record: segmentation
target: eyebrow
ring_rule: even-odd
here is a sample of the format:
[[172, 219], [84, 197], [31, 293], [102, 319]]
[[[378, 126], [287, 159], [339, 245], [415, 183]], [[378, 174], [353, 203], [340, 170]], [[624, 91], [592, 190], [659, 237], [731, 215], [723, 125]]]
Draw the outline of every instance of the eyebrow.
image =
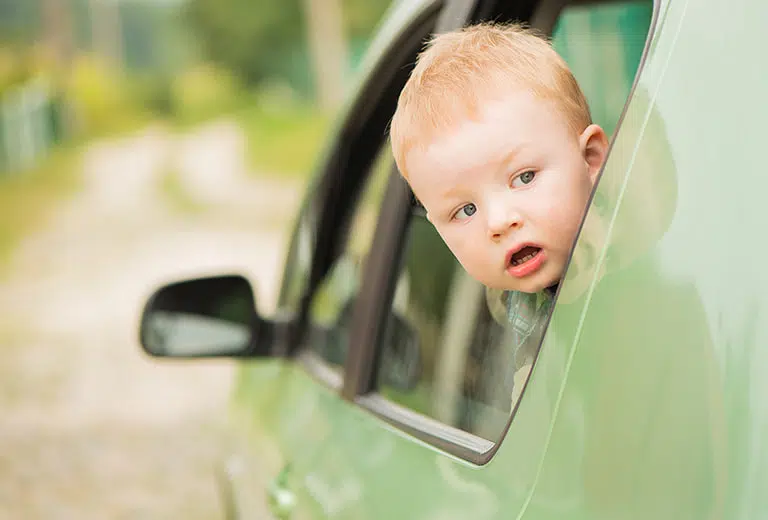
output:
[[[524, 149], [528, 148], [532, 144], [528, 141], [519, 143], [503, 155], [502, 159], [496, 162], [501, 166], [495, 169], [497, 173], [505, 170], [508, 166]], [[459, 199], [464, 198], [461, 192], [465, 191], [463, 186], [456, 187], [454, 186], [439, 195], [444, 199], [454, 198]], [[445, 212], [441, 210], [441, 214]]]
[[519, 144], [515, 147], [508, 153], [504, 157], [501, 162], [501, 169], [505, 168], [518, 156], [519, 156], [522, 151], [530, 146], [530, 142], [524, 142]]
[[496, 173], [501, 172], [507, 168], [526, 148], [530, 147], [530, 142], [523, 142], [515, 146], [509, 151], [504, 154], [502, 158], [498, 161], [495, 162], [501, 166], [495, 169]]

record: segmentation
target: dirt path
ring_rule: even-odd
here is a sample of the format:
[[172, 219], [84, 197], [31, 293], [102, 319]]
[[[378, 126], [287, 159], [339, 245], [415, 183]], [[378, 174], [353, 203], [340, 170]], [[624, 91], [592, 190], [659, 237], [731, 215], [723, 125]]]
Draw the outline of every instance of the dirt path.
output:
[[[299, 203], [299, 189], [277, 183], [252, 181], [245, 170], [243, 137], [236, 125], [223, 120], [177, 138], [161, 128], [151, 128], [131, 138], [91, 146], [83, 157], [84, 190], [64, 206], [48, 228], [26, 239], [16, 252], [10, 270], [0, 281], [0, 344], [3, 350], [0, 366], [0, 519], [123, 519], [222, 518], [214, 469], [226, 453], [225, 411], [234, 369], [229, 362], [159, 362], [143, 356], [136, 343], [136, 325], [142, 303], [157, 284], [203, 273], [241, 272], [257, 283], [257, 296], [264, 309], [273, 302], [285, 240], [286, 222]], [[158, 179], [174, 167], [190, 197], [208, 210], [201, 214], [177, 215], [163, 202]]]

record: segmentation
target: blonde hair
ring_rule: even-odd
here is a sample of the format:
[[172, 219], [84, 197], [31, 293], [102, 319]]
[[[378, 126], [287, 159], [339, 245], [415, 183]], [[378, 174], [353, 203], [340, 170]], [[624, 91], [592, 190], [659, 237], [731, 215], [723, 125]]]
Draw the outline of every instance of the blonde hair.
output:
[[499, 24], [485, 23], [438, 35], [433, 38], [419, 56], [415, 67], [399, 97], [397, 108], [390, 126], [391, 143], [396, 162], [403, 176], [408, 177], [405, 167], [405, 157], [412, 146], [426, 142], [463, 119], [478, 117], [482, 103], [500, 98], [514, 88], [524, 89], [540, 99], [552, 102], [563, 114], [574, 131], [580, 133], [592, 122], [587, 101], [576, 80], [563, 59], [556, 53], [547, 40], [534, 31], [519, 24]]

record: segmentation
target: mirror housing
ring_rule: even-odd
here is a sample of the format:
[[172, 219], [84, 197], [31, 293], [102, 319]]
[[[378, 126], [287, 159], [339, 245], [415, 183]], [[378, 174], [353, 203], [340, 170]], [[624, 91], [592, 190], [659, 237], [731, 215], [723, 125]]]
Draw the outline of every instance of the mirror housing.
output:
[[140, 323], [140, 344], [149, 355], [157, 357], [190, 358], [235, 357], [262, 357], [271, 355], [274, 332], [272, 324], [261, 318], [256, 309], [253, 288], [246, 278], [238, 275], [227, 275], [181, 281], [163, 286], [150, 297], [144, 308]]

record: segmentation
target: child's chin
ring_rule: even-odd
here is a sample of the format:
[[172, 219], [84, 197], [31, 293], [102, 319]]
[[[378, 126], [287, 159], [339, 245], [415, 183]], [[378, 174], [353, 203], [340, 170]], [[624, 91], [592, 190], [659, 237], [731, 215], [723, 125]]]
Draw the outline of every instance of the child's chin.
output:
[[537, 293], [545, 289], [546, 287], [547, 286], [543, 286], [539, 288], [527, 288], [513, 289], [519, 291], [517, 292], [530, 293], [532, 294]]
[[550, 285], [540, 282], [536, 283], [532, 282], [528, 283], [506, 284], [499, 289], [506, 291], [514, 291], [528, 293], [536, 293], [541, 291]]
[[546, 276], [541, 276], [545, 273], [536, 273], [540, 276], [532, 276], [530, 279], [514, 280], [510, 280], [510, 283], [506, 284], [505, 290], [517, 291], [527, 293], [537, 293], [558, 283], [559, 279], [558, 277]]

